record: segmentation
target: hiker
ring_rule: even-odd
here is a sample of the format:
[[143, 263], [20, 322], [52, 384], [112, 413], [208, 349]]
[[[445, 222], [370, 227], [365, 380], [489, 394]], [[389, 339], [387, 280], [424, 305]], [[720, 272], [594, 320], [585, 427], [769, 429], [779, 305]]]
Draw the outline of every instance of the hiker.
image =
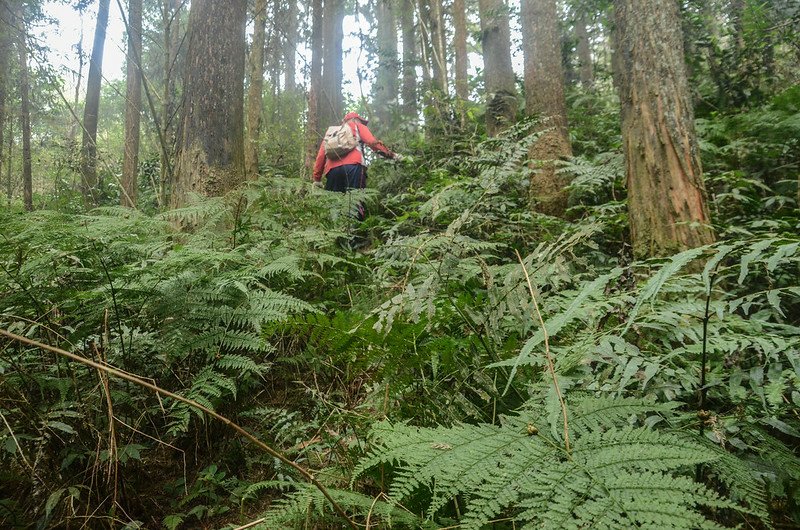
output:
[[[329, 191], [345, 192], [351, 189], [361, 189], [366, 187], [367, 169], [363, 153], [363, 145], [365, 144], [378, 154], [387, 158], [402, 161], [403, 156], [393, 152], [375, 138], [367, 126], [368, 121], [355, 112], [350, 112], [345, 115], [341, 126], [335, 126], [329, 127], [318, 151], [313, 172], [313, 182], [315, 186], [323, 187], [321, 181], [323, 174], [327, 177], [325, 189]], [[343, 129], [344, 125], [349, 127], [349, 132]]]

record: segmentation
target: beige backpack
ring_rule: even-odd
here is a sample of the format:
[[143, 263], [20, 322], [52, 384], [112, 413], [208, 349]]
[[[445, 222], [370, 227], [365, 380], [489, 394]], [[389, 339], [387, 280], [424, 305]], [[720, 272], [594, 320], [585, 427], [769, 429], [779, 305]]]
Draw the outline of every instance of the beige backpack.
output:
[[[340, 160], [353, 150], [359, 147], [360, 137], [357, 124], [353, 129], [348, 122], [341, 125], [328, 127], [324, 137], [325, 154], [328, 159], [335, 160]], [[353, 130], [355, 128], [355, 135]]]

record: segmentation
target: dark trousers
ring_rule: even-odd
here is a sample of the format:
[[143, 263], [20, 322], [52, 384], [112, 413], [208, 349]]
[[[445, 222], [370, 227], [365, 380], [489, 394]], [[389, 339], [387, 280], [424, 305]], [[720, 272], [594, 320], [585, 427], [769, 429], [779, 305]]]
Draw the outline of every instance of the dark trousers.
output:
[[[329, 191], [344, 192], [354, 189], [361, 189], [366, 188], [367, 168], [359, 164], [348, 164], [331, 169], [327, 174], [325, 189]], [[360, 202], [357, 202], [354, 216], [357, 220], [362, 221], [366, 218], [366, 213], [364, 205]]]
[[367, 168], [359, 164], [348, 164], [331, 169], [327, 174], [325, 189], [331, 191], [345, 192], [351, 189], [361, 189], [366, 188]]

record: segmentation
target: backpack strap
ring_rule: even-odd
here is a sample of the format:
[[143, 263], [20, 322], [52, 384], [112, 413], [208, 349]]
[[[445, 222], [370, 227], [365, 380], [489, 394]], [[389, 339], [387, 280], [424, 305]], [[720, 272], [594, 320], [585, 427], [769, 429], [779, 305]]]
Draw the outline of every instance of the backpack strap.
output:
[[360, 137], [359, 124], [357, 119], [352, 119], [349, 121], [355, 125], [354, 130], [357, 143], [356, 149], [362, 154], [362, 162], [364, 161], [363, 144]]

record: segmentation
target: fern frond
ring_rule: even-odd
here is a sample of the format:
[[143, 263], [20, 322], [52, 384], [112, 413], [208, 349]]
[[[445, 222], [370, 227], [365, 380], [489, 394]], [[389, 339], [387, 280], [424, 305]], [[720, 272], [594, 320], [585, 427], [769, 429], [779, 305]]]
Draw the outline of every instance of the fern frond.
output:
[[617, 405], [610, 399], [595, 403], [587, 397], [576, 406], [578, 413], [572, 416], [574, 436], [572, 453], [565, 452], [559, 441], [542, 434], [531, 424], [525, 425], [527, 413], [510, 418], [500, 427], [489, 425], [460, 425], [450, 428], [425, 429], [383, 422], [374, 425], [373, 434], [377, 444], [356, 469], [354, 477], [379, 464], [391, 464], [399, 466], [389, 493], [397, 502], [410, 497], [419, 489], [430, 489], [429, 518], [457, 495], [463, 495], [467, 502], [465, 516], [461, 522], [464, 528], [479, 529], [500, 514], [510, 511], [514, 520], [533, 528], [723, 528], [706, 518], [702, 508], [750, 511], [682, 475], [693, 470], [695, 465], [716, 463], [720, 456], [689, 435], [656, 431], [643, 427], [623, 426], [629, 417], [655, 411], [670, 412], [675, 406], [628, 399]]

